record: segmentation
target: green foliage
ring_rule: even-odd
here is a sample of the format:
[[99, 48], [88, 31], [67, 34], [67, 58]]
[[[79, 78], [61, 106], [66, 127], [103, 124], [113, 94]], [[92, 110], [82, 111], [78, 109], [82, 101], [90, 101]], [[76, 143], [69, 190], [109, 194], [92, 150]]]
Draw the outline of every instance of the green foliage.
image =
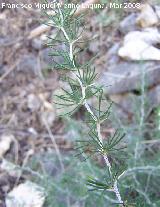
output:
[[[86, 140], [77, 140], [78, 145], [79, 145], [76, 149], [77, 151], [81, 151], [79, 152], [81, 153], [77, 154], [78, 156], [85, 152], [88, 148], [90, 152], [90, 157], [96, 154], [111, 156], [113, 160], [117, 155], [117, 153], [114, 153], [118, 151], [119, 152], [118, 156], [119, 158], [123, 155], [123, 152], [120, 152], [127, 146], [120, 147], [119, 144], [124, 137], [124, 134], [119, 133], [118, 130], [116, 131], [114, 135], [107, 138], [106, 137], [106, 141], [102, 143], [99, 139], [98, 135], [94, 128], [89, 131], [89, 135], [90, 139]], [[117, 146], [118, 144], [118, 148]]]
[[[52, 153], [44, 153], [40, 153], [34, 157], [30, 161], [29, 165], [32, 170], [36, 170], [42, 176], [42, 180], [37, 177], [33, 178], [33, 181], [44, 187], [47, 195], [45, 205], [47, 207], [64, 207], [68, 206], [69, 207], [73, 205], [88, 207], [92, 206], [95, 207], [99, 206], [104, 207], [107, 205], [105, 204], [111, 205], [111, 201], [108, 200], [108, 197], [106, 198], [96, 191], [94, 192], [88, 192], [88, 188], [85, 184], [87, 175], [95, 173], [100, 178], [104, 177], [103, 170], [93, 162], [89, 160], [83, 163], [77, 162], [77, 160], [74, 156], [74, 153], [68, 153], [63, 154], [63, 163], [65, 167], [65, 171], [63, 172], [61, 171], [56, 154]], [[54, 166], [56, 173], [50, 175], [45, 166], [48, 161], [50, 168]]]
[[155, 137], [158, 139], [160, 139], [160, 106], [156, 108], [158, 109], [155, 110], [155, 119], [157, 130], [155, 134]]
[[[159, 164], [160, 163], [158, 147], [150, 145], [153, 135], [157, 137], [155, 141], [158, 142], [157, 130], [152, 133], [147, 131], [148, 126], [146, 120], [148, 115], [145, 112], [147, 105], [145, 102], [145, 72], [143, 69], [140, 88], [140, 96], [139, 103], [135, 103], [136, 108], [135, 113], [135, 125], [125, 126], [119, 119], [119, 127], [123, 130], [118, 130], [109, 137], [102, 136], [101, 131], [101, 126], [108, 120], [112, 104], [106, 98], [103, 91], [103, 86], [96, 85], [96, 79], [97, 75], [93, 63], [94, 58], [82, 64], [79, 60], [80, 51], [78, 45], [82, 38], [82, 33], [84, 29], [83, 20], [83, 15], [75, 16], [76, 11], [62, 6], [54, 9], [55, 15], [49, 15], [46, 10], [47, 21], [46, 24], [54, 27], [58, 30], [54, 38], [49, 38], [48, 45], [52, 50], [50, 54], [53, 58], [53, 68], [59, 71], [61, 75], [61, 79], [68, 85], [61, 89], [61, 93], [56, 94], [52, 97], [60, 109], [66, 112], [62, 115], [71, 115], [79, 109], [83, 107], [86, 111], [86, 119], [84, 128], [88, 133], [82, 133], [80, 137], [77, 141], [76, 153], [79, 158], [86, 161], [85, 163], [78, 163], [78, 170], [73, 167], [69, 174], [65, 173], [65, 178], [58, 178], [58, 186], [62, 185], [64, 189], [68, 187], [69, 192], [74, 187], [73, 194], [76, 192], [75, 188], [85, 189], [82, 194], [86, 196], [87, 189], [83, 183], [81, 186], [79, 177], [85, 180], [85, 177], [88, 177], [87, 181], [88, 189], [92, 191], [88, 193], [86, 198], [82, 198], [84, 206], [105, 206], [113, 204], [115, 206], [133, 206], [137, 207], [148, 206], [159, 207], [159, 173], [160, 169]], [[95, 168], [92, 160], [96, 157], [102, 157], [106, 167], [101, 169], [99, 167]], [[85, 166], [85, 176], [81, 176], [81, 167], [87, 163], [94, 168], [91, 171]], [[125, 140], [128, 145], [128, 149], [125, 149], [126, 145], [121, 141], [126, 133]], [[94, 196], [99, 200], [99, 204], [92, 202]], [[56, 57], [60, 57], [64, 60], [60, 62], [55, 61]], [[61, 49], [57, 49], [57, 45], [66, 45]], [[95, 106], [91, 103], [93, 99], [97, 100]], [[52, 194], [53, 186], [51, 186], [49, 194]], [[77, 198], [81, 195], [81, 191], [78, 191]], [[74, 182], [78, 174], [78, 182]], [[148, 141], [145, 136], [149, 137]], [[90, 196], [91, 200], [87, 201]], [[139, 110], [136, 109], [139, 105]]]
[[[121, 172], [121, 167], [123, 164], [116, 154], [120, 154], [124, 147], [119, 145], [125, 134], [116, 131], [115, 134], [108, 138], [107, 137], [105, 142], [101, 132], [101, 126], [108, 118], [110, 114], [110, 110], [112, 103], [108, 104], [103, 91], [103, 86], [96, 85], [96, 78], [97, 76], [96, 71], [92, 64], [93, 59], [83, 64], [78, 62], [78, 57], [79, 53], [77, 47], [78, 42], [82, 37], [82, 33], [84, 29], [82, 21], [83, 15], [77, 16], [75, 14], [76, 10], [67, 8], [65, 5], [69, 2], [65, 0], [65, 4], [60, 6], [57, 3], [57, 7], [54, 11], [54, 15], [49, 15], [46, 10], [45, 14], [49, 20], [45, 24], [55, 27], [57, 30], [56, 38], [50, 39], [48, 46], [52, 48], [52, 51], [49, 55], [53, 57], [53, 62], [55, 57], [59, 56], [64, 60], [59, 63], [55, 62], [53, 68], [64, 72], [61, 73], [63, 81], [67, 82], [67, 88], [62, 88], [62, 93], [54, 95], [53, 99], [60, 109], [64, 108], [66, 113], [62, 115], [71, 115], [82, 106], [86, 109], [88, 118], [86, 122], [89, 131], [86, 138], [88, 139], [78, 141], [79, 156], [83, 154], [83, 157], [86, 153], [87, 149], [89, 149], [89, 154], [87, 158], [85, 155], [85, 161], [89, 157], [97, 154], [103, 157], [107, 169], [106, 180], [100, 181], [94, 178], [89, 178], [87, 184], [95, 190], [106, 190], [112, 193], [117, 198], [116, 203], [124, 207], [124, 203], [121, 197], [118, 185], [119, 179], [123, 173], [124, 169]], [[54, 48], [57, 43], [65, 45], [65, 49], [58, 50]], [[90, 102], [94, 97], [99, 106], [93, 107]], [[103, 101], [107, 103], [105, 110], [103, 107]]]
[[159, 107], [151, 113], [150, 107], [148, 103], [150, 100], [148, 100], [146, 87], [147, 81], [145, 74], [145, 70], [142, 63], [140, 68], [142, 72], [141, 77], [141, 83], [139, 87], [141, 92], [139, 96], [137, 96], [137, 100], [133, 99], [134, 106], [132, 109], [134, 115], [133, 120], [131, 124], [127, 124], [123, 121], [117, 118], [116, 114], [114, 115], [117, 125], [124, 129], [126, 135], [126, 139], [128, 147], [128, 153], [129, 155], [127, 160], [128, 168], [125, 172], [121, 179], [121, 191], [125, 193], [127, 188], [127, 193], [125, 198], [136, 206], [142, 206], [147, 207], [151, 206], [158, 207], [159, 205], [159, 200], [158, 196], [160, 192], [160, 184], [159, 180], [160, 168], [160, 155], [159, 150], [160, 144], [159, 121]]

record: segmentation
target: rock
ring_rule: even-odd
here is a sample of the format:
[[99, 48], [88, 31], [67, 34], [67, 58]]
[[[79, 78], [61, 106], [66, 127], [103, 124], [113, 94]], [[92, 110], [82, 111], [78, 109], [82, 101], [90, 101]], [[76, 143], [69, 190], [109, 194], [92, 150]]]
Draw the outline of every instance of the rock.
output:
[[[113, 103], [111, 118], [117, 122], [123, 124], [133, 123], [135, 122], [138, 115], [140, 115], [141, 111], [141, 96], [136, 95], [132, 93], [124, 93], [126, 94], [111, 95], [110, 98], [112, 100], [114, 104]], [[145, 108], [146, 110], [146, 107]], [[147, 111], [148, 113], [148, 110]]]
[[107, 55], [109, 57], [110, 57], [114, 55], [117, 55], [118, 50], [120, 46], [120, 44], [118, 43], [116, 43], [108, 50]]
[[3, 65], [0, 64], [0, 76], [3, 75], [4, 71], [4, 69]]
[[[0, 53], [0, 67], [4, 66], [3, 65], [3, 55], [4, 54]], [[3, 51], [2, 49], [1, 53]]]
[[160, 42], [160, 34], [157, 29], [151, 28], [150, 28], [143, 31], [137, 31], [131, 32], [129, 33], [125, 36], [123, 45], [118, 51], [118, 55], [123, 58], [127, 60], [136, 60], [134, 61], [141, 60], [160, 60], [160, 49], [156, 48], [154, 45]]
[[158, 17], [159, 19], [160, 17], [160, 6], [155, 6], [155, 10]]
[[129, 32], [137, 30], [137, 28], [138, 28], [136, 24], [137, 14], [135, 13], [133, 13], [131, 14], [125, 18], [120, 23], [119, 29], [122, 34], [127, 34]]
[[118, 124], [119, 122], [119, 121], [124, 124], [128, 123], [133, 120], [133, 114], [129, 111], [125, 110], [119, 105], [115, 103], [112, 105], [112, 109], [111, 114], [110, 116], [111, 120], [115, 121], [116, 124], [118, 120]]
[[110, 98], [113, 102], [114, 103], [112, 109], [112, 114], [114, 115], [111, 115], [113, 119], [117, 122], [117, 120], [122, 123], [134, 122], [136, 117], [135, 114], [140, 114], [141, 104], [141, 97], [132, 93], [124, 93], [126, 94], [110, 95]]
[[124, 93], [126, 94], [112, 95], [111, 94], [110, 99], [119, 106], [120, 106], [122, 110], [123, 110], [127, 113], [130, 113], [131, 114], [135, 112], [137, 108], [139, 98], [140, 97], [131, 93]]
[[122, 62], [117, 65], [113, 65], [109, 67], [108, 71], [104, 72], [101, 76], [99, 80], [99, 83], [107, 87], [106, 88], [105, 90], [107, 94], [115, 94], [122, 93], [135, 90], [139, 90], [141, 83], [142, 71], [144, 71], [145, 75], [145, 81], [146, 87], [150, 87], [160, 83], [160, 66], [159, 66], [154, 62], [139, 63], [131, 62]]
[[[134, 114], [140, 114], [141, 112], [141, 99], [142, 99], [141, 95], [137, 95], [130, 93], [124, 93], [126, 94], [110, 95], [110, 98], [114, 103], [112, 108], [113, 114], [116, 118], [117, 119], [118, 117], [121, 121], [126, 119], [127, 120], [131, 119], [133, 122], [133, 118], [135, 118]], [[149, 115], [151, 111], [155, 108], [160, 105], [160, 86], [158, 85], [150, 90], [145, 92], [145, 98], [144, 96], [145, 104], [145, 115], [146, 113]]]
[[138, 41], [134, 42], [135, 41], [128, 43], [118, 51], [118, 55], [124, 59], [127, 60], [133, 60], [137, 61], [144, 60], [156, 60], [156, 61], [160, 60], [160, 50], [154, 47], [149, 45], [146, 43], [142, 41]]
[[97, 54], [99, 51], [99, 41], [96, 39], [95, 39], [89, 43], [89, 48], [88, 48], [90, 52], [95, 53], [93, 54]]
[[3, 134], [0, 139], [0, 158], [4, 157], [3, 156], [10, 148], [12, 141], [15, 139], [13, 135], [11, 135]]
[[[4, 72], [5, 71], [4, 68], [5, 68], [4, 63], [4, 50], [1, 46], [0, 52], [1, 50], [0, 55], [0, 77]], [[1, 37], [0, 39], [0, 45], [1, 43]]]
[[28, 108], [32, 111], [38, 111], [41, 105], [41, 100], [38, 98], [40, 97], [38, 97], [34, 94], [30, 94], [29, 96], [28, 94], [27, 100], [27, 104]]
[[116, 43], [108, 50], [107, 55], [107, 61], [108, 65], [110, 65], [118, 63], [120, 58], [121, 57], [117, 56], [118, 51], [120, 47], [120, 43]]
[[141, 12], [136, 21], [138, 25], [139, 25], [144, 28], [151, 27], [158, 24], [159, 20], [157, 15], [152, 6], [148, 4], [143, 4], [145, 5], [141, 6]]
[[134, 31], [127, 34], [124, 39], [124, 44], [125, 44], [131, 41], [142, 41], [150, 45], [156, 44], [160, 42], [160, 34], [157, 28], [146, 28], [148, 29], [144, 29], [143, 31]]
[[2, 161], [0, 165], [0, 167], [3, 171], [4, 170], [10, 175], [14, 177], [17, 177], [17, 175], [20, 175], [22, 171], [21, 169], [20, 169], [14, 164], [4, 159], [2, 159]]
[[7, 13], [3, 12], [1, 13], [0, 14], [0, 20], [5, 20], [6, 18], [6, 14]]
[[35, 39], [33, 39], [31, 43], [32, 47], [36, 50], [38, 50], [42, 49], [44, 45], [42, 41], [43, 40], [41, 40], [37, 38]]
[[26, 73], [30, 73], [36, 75], [34, 76], [39, 76], [43, 81], [42, 67], [39, 60], [39, 56], [36, 57], [36, 56], [31, 53], [27, 55], [25, 55], [22, 57], [20, 62], [17, 68], [18, 68], [19, 71], [22, 71]]
[[53, 63], [53, 57], [50, 57], [49, 54], [51, 51], [51, 49], [49, 48], [45, 48], [45, 50], [44, 48], [40, 54], [40, 56], [42, 67], [43, 68], [45, 68], [51, 66]]
[[152, 108], [156, 107], [160, 105], [160, 85], [157, 86], [151, 89], [148, 93], [148, 101], [150, 106], [152, 106]]
[[44, 203], [45, 199], [45, 192], [43, 188], [39, 186], [34, 183], [27, 181], [25, 183], [21, 184], [16, 187], [10, 192], [8, 194], [6, 197], [6, 207], [42, 207]]
[[[42, 34], [40, 37], [41, 41], [45, 43], [46, 41], [47, 43], [48, 38], [46, 34]], [[55, 30], [52, 30], [51, 33], [55, 33]]]
[[36, 128], [31, 127], [27, 129], [28, 132], [32, 134], [32, 135], [37, 137], [38, 133], [35, 129]]
[[18, 67], [18, 69], [19, 71], [32, 72], [35, 74], [37, 73], [38, 62], [36, 56], [32, 54], [27, 54], [29, 55], [24, 55], [21, 59], [20, 63]]

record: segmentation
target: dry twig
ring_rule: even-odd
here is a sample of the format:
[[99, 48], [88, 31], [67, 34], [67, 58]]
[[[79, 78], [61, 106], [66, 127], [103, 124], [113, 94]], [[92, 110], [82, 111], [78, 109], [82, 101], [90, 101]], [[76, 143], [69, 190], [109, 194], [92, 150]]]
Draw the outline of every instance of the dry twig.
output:
[[16, 66], [19, 64], [20, 60], [19, 60], [11, 67], [10, 68], [10, 69], [5, 72], [0, 78], [0, 83], [11, 73], [15, 68], [16, 70]]

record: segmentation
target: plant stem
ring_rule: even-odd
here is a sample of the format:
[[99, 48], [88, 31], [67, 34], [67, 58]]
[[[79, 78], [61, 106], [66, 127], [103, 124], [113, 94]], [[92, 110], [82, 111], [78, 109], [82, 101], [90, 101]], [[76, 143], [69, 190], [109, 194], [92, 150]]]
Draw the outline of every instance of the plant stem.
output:
[[[98, 137], [100, 142], [103, 143], [103, 140], [101, 132], [101, 124], [100, 124], [98, 119], [94, 113], [91, 109], [88, 103], [87, 104], [86, 95], [86, 90], [87, 86], [84, 86], [80, 79], [76, 74], [72, 72], [72, 73], [77, 79], [80, 85], [81, 89], [83, 104], [86, 109], [96, 123], [97, 125], [97, 131]], [[64, 27], [60, 27], [60, 28], [69, 44], [69, 54], [70, 58], [75, 68], [76, 66], [74, 60], [73, 50], [73, 46], [76, 41], [71, 41]], [[124, 203], [121, 197], [120, 192], [118, 188], [118, 180], [117, 178], [114, 182], [112, 191], [114, 192], [116, 196], [118, 201], [120, 204], [120, 206], [124, 206]], [[113, 176], [111, 164], [109, 160], [107, 155], [105, 154], [103, 157], [108, 168], [109, 168], [109, 172], [111, 176], [112, 178]], [[61, 9], [59, 8], [60, 15], [61, 17], [61, 22], [63, 26], [63, 21], [64, 21]]]

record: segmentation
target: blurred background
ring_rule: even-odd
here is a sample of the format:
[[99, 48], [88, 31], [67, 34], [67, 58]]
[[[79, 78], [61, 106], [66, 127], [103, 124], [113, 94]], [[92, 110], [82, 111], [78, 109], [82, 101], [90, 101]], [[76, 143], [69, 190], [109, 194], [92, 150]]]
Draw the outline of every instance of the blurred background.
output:
[[[79, 110], [71, 117], [60, 118], [58, 110], [53, 103], [52, 96], [63, 84], [59, 79], [58, 72], [49, 68], [53, 61], [48, 55], [50, 49], [46, 47], [47, 36], [51, 37], [55, 35], [55, 29], [43, 25], [40, 21], [43, 17], [40, 9], [33, 7], [32, 8], [16, 9], [0, 8], [0, 139], [0, 207], [20, 207], [17, 202], [18, 196], [24, 201], [23, 207], [31, 207], [29, 201], [33, 199], [31, 203], [36, 203], [36, 207], [93, 207], [112, 206], [116, 201], [113, 195], [96, 192], [88, 192], [85, 182], [86, 176], [91, 175], [104, 178], [106, 168], [101, 157], [94, 157], [83, 162], [80, 158], [76, 157], [75, 147], [77, 139], [84, 139], [87, 135], [87, 130], [83, 124], [86, 114], [83, 108]], [[112, 113], [109, 120], [102, 128], [102, 135], [107, 136], [113, 135], [117, 128], [122, 128], [126, 134], [124, 142], [126, 143], [128, 156], [126, 161], [127, 171], [120, 183], [120, 189], [125, 200], [129, 200], [132, 206], [146, 207], [155, 206], [160, 207], [160, 106], [160, 1], [115, 1], [115, 4], [128, 3], [128, 8], [109, 8], [88, 10], [85, 19], [86, 28], [83, 35], [84, 40], [93, 39], [78, 46], [82, 49], [86, 49], [80, 54], [80, 61], [83, 63], [97, 54], [94, 65], [98, 74], [97, 83], [104, 85], [106, 97], [113, 101]], [[108, 5], [112, 1], [102, 0], [94, 2]], [[27, 4], [39, 3], [39, 0], [28, 0]], [[13, 3], [12, 1], [5, 1], [1, 0], [0, 4], [5, 3]], [[137, 8], [135, 3], [140, 3], [142, 8]], [[14, 3], [27, 3], [22, 0]], [[32, 194], [33, 198], [28, 197], [28, 193]], [[90, 103], [94, 105], [94, 99]]]

